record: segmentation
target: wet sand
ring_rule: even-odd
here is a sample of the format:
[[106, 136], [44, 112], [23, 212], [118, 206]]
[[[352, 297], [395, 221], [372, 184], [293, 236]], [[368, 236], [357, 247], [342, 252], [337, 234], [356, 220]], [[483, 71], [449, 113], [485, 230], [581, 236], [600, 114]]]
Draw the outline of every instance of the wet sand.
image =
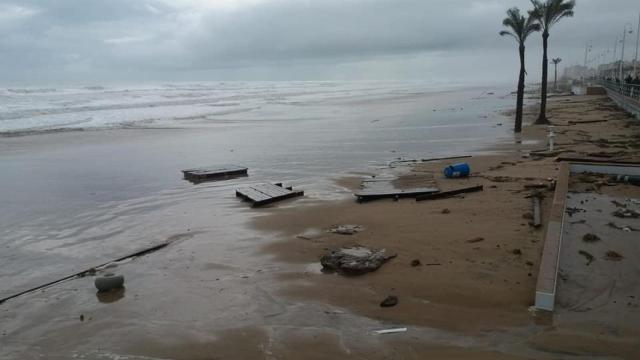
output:
[[[341, 357], [359, 359], [568, 359], [583, 354], [633, 359], [640, 349], [638, 325], [590, 322], [587, 314], [560, 313], [552, 317], [530, 313], [544, 230], [531, 228], [523, 216], [532, 210], [524, 185], [557, 177], [557, 164], [553, 158], [534, 159], [522, 156], [532, 150], [543, 148], [544, 129], [528, 126], [518, 144], [504, 144], [488, 150], [495, 154], [470, 158], [474, 176], [463, 180], [444, 180], [435, 175], [441, 189], [482, 183], [485, 191], [455, 198], [417, 203], [410, 199], [357, 204], [349, 194], [359, 183], [359, 176], [338, 179], [335, 185], [343, 200], [288, 201], [266, 209], [240, 211], [254, 226], [245, 230], [238, 216], [221, 218], [232, 225], [214, 233], [208, 225], [221, 215], [209, 206], [212, 199], [203, 187], [185, 203], [169, 196], [166, 201], [174, 204], [162, 212], [179, 216], [162, 230], [140, 228], [136, 234], [153, 233], [156, 240], [173, 240], [172, 245], [151, 255], [124, 262], [109, 270], [126, 275], [125, 290], [108, 297], [96, 296], [92, 277], [79, 278], [0, 305], [0, 356], [11, 359], [65, 358], [109, 359], [285, 359]], [[640, 161], [636, 148], [640, 129], [604, 97], [554, 97], [549, 107], [558, 131], [557, 146], [577, 154], [605, 151], [624, 151], [615, 158]], [[355, 244], [385, 248], [399, 255], [376, 272], [357, 278], [320, 273], [319, 257], [332, 247]], [[325, 232], [335, 224], [360, 224], [365, 230], [349, 237]], [[394, 172], [439, 172], [445, 162], [397, 168]], [[407, 333], [374, 336], [374, 330], [407, 326]], [[378, 303], [388, 295], [399, 296], [398, 306], [382, 309]], [[606, 123], [561, 126], [569, 121], [607, 119]], [[543, 214], [548, 213], [551, 191], [543, 202]], [[411, 267], [413, 259], [420, 259], [422, 266]], [[536, 114], [533, 108], [526, 113], [529, 120]], [[482, 236], [482, 241], [468, 242]]]
[[[329, 249], [357, 245], [386, 249], [399, 255], [375, 273], [353, 278], [334, 275], [301, 273], [284, 276], [288, 286], [282, 291], [285, 295], [303, 301], [322, 301], [344, 308], [367, 317], [394, 324], [424, 326], [481, 337], [490, 335], [508, 343], [511, 336], [521, 335], [520, 342], [503, 348], [509, 354], [526, 354], [533, 349], [542, 350], [534, 358], [564, 354], [602, 355], [632, 358], [640, 352], [640, 328], [634, 320], [638, 313], [637, 307], [626, 307], [635, 316], [616, 316], [617, 321], [602, 322], [602, 315], [591, 318], [587, 312], [581, 315], [559, 311], [554, 318], [528, 312], [532, 304], [545, 228], [532, 228], [528, 223], [532, 209], [526, 184], [544, 184], [557, 177], [558, 166], [555, 157], [533, 157], [525, 155], [533, 148], [545, 148], [543, 143], [538, 145], [503, 146], [501, 155], [477, 156], [469, 160], [473, 173], [468, 180], [446, 180], [437, 175], [438, 184], [443, 190], [482, 184], [485, 191], [448, 199], [422, 202], [384, 200], [362, 205], [350, 200], [320, 205], [301, 211], [293, 209], [273, 209], [272, 215], [256, 219], [255, 226], [260, 229], [276, 232], [286, 240], [265, 246], [265, 251], [274, 254], [279, 261], [313, 263]], [[615, 153], [611, 160], [638, 161], [640, 157], [637, 153], [640, 128], [603, 97], [574, 97], [556, 97], [551, 103], [552, 122], [557, 126], [556, 148], [565, 156], [585, 157], [602, 152]], [[359, 224], [365, 229], [357, 234], [348, 236], [325, 232], [335, 224]], [[544, 137], [543, 129], [529, 125], [522, 136], [522, 144], [531, 144]], [[446, 162], [435, 162], [408, 168], [411, 173], [438, 173]], [[399, 304], [392, 308], [381, 308], [378, 303], [388, 295], [398, 296]], [[543, 225], [554, 193], [543, 190], [545, 197], [542, 204]], [[340, 180], [343, 185], [353, 190], [359, 185], [359, 178]], [[611, 119], [604, 123], [570, 125], [568, 121], [587, 121]], [[409, 264], [417, 258], [424, 265], [413, 267]], [[534, 115], [529, 108], [528, 119]]]

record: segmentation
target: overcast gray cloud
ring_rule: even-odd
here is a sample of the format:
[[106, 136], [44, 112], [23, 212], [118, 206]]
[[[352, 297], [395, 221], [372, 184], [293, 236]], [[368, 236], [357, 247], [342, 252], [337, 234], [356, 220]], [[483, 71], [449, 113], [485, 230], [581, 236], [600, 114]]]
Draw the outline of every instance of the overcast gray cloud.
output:
[[[526, 0], [110, 0], [0, 0], [0, 61], [2, 82], [74, 80], [87, 82], [113, 80], [322, 79], [420, 79], [455, 82], [505, 80], [511, 78], [517, 67], [517, 56], [513, 40], [497, 36], [505, 10], [512, 6], [530, 8]], [[636, 25], [640, 4], [637, 0], [578, 0], [575, 17], [563, 21], [551, 33], [551, 54], [565, 59], [564, 64], [583, 62], [585, 42], [592, 41], [595, 55], [613, 44], [625, 21]], [[529, 73], [533, 76], [538, 73], [540, 39], [534, 35], [529, 44]], [[634, 51], [635, 39], [630, 38], [626, 45]]]

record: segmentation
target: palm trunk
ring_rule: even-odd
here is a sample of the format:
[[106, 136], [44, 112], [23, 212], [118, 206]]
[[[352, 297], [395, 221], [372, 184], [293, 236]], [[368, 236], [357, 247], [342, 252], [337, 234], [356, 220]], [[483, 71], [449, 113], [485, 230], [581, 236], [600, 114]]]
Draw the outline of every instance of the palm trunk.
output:
[[548, 41], [549, 33], [545, 30], [542, 35], [543, 41], [543, 50], [542, 73], [541, 98], [541, 102], [540, 113], [538, 118], [535, 123], [538, 124], [550, 124], [546, 116], [547, 89], [548, 75], [548, 60], [547, 53]]
[[519, 50], [520, 60], [520, 68], [518, 85], [517, 90], [517, 98], [516, 113], [514, 133], [520, 133], [522, 129], [523, 107], [523, 103], [525, 83], [525, 48], [524, 44], [520, 44]]
[[557, 84], [557, 64], [554, 64], [554, 91], [558, 91]]

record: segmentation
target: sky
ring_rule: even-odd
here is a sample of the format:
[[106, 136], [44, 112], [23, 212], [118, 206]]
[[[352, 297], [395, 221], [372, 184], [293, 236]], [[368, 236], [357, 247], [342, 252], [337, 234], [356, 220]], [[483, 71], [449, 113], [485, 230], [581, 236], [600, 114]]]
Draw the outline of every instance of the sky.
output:
[[[414, 80], [442, 83], [501, 83], [515, 79], [519, 67], [516, 43], [512, 38], [498, 36], [506, 10], [514, 5], [526, 11], [531, 6], [529, 0], [0, 0], [0, 83], [108, 82], [222, 80]], [[625, 22], [635, 33], [627, 35], [625, 59], [634, 58], [640, 0], [577, 0], [574, 17], [563, 20], [551, 30], [549, 56], [563, 58], [562, 66], [583, 63], [586, 43], [593, 45], [589, 58], [594, 58], [609, 48], [608, 61], [612, 60], [616, 36], [621, 36]], [[540, 76], [541, 37], [535, 33], [527, 42], [527, 71], [531, 82]]]

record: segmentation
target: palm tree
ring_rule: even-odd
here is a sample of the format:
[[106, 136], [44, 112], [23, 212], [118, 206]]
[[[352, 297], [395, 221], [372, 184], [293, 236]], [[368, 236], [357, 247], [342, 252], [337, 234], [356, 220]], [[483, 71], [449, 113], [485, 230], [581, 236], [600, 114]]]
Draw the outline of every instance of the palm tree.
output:
[[547, 53], [549, 33], [551, 27], [565, 17], [572, 17], [574, 14], [573, 9], [575, 5], [575, 0], [547, 0], [543, 2], [539, 0], [531, 0], [534, 9], [529, 12], [530, 16], [534, 18], [541, 26], [543, 42], [542, 80], [541, 95], [541, 106], [539, 116], [535, 123], [538, 124], [549, 124], [546, 114], [547, 87], [548, 67], [548, 60]]
[[521, 14], [519, 9], [515, 7], [507, 10], [507, 16], [503, 21], [503, 26], [510, 29], [499, 32], [501, 36], [512, 36], [518, 43], [519, 48], [520, 66], [517, 94], [517, 99], [515, 125], [514, 131], [517, 133], [521, 132], [522, 126], [523, 100], [524, 94], [526, 69], [525, 71], [525, 42], [528, 36], [534, 32], [540, 31], [540, 25], [535, 23], [535, 19], [531, 16], [527, 17]]
[[551, 60], [554, 65], [554, 90], [558, 91], [557, 84], [557, 68], [558, 64], [563, 60], [560, 58], [554, 58]]

